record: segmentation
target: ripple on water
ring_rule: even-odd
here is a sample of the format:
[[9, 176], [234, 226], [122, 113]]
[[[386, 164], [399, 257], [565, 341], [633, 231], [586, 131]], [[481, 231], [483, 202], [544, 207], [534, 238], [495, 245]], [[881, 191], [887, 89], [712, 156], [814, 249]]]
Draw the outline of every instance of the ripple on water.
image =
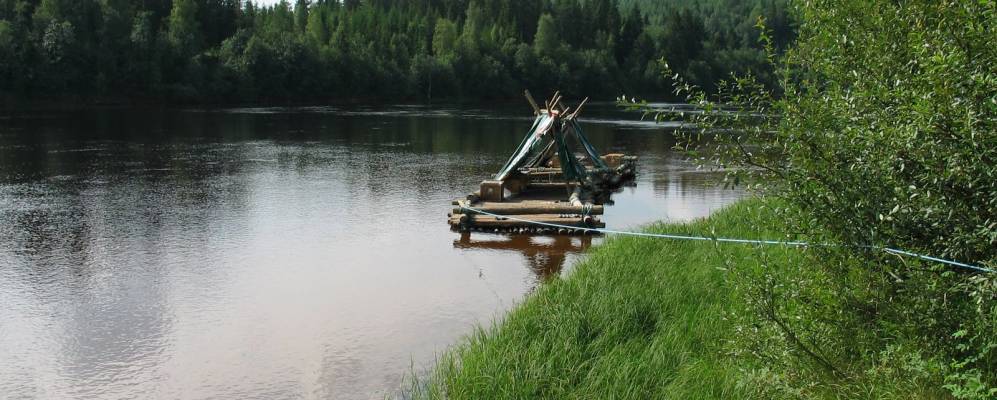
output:
[[[490, 324], [546, 278], [561, 273], [601, 240], [564, 237], [533, 238], [486, 234], [462, 235], [450, 232], [445, 222], [451, 199], [467, 194], [502, 165], [532, 121], [522, 110], [411, 106], [383, 107], [248, 108], [213, 110], [108, 110], [38, 118], [14, 118], [0, 127], [0, 305], [0, 393], [14, 397], [57, 398], [369, 398], [396, 392], [405, 374], [430, 368], [438, 353], [480, 324]], [[599, 149], [641, 156], [639, 184], [616, 195], [604, 218], [612, 228], [627, 229], [661, 219], [681, 220], [704, 215], [742, 195], [707, 184], [713, 175], [700, 173], [669, 150], [674, 143], [668, 134], [651, 133], [662, 126], [632, 120], [609, 105], [587, 105], [586, 135]]]

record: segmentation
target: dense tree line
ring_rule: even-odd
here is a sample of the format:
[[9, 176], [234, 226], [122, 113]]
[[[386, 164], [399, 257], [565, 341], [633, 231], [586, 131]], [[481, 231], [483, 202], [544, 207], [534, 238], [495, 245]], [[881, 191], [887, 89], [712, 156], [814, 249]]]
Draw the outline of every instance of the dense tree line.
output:
[[238, 101], [292, 98], [479, 98], [516, 96], [525, 87], [541, 92], [557, 89], [587, 95], [651, 92], [668, 86], [656, 60], [665, 56], [674, 68], [704, 86], [732, 72], [754, 71], [766, 79], [768, 68], [753, 25], [759, 17], [765, 18], [779, 44], [789, 43], [795, 32], [783, 0], [704, 0], [689, 6], [676, 2], [597, 0], [342, 0], [300, 0], [264, 7], [240, 0], [0, 0], [0, 92], [19, 98], [56, 95], [165, 98], [176, 100]]

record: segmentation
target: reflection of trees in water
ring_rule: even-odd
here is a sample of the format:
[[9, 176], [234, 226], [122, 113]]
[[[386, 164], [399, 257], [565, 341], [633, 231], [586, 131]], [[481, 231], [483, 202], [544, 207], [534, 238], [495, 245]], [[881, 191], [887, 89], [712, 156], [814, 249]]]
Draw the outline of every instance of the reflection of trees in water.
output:
[[458, 249], [479, 250], [510, 251], [519, 252], [526, 258], [527, 264], [540, 280], [545, 280], [558, 275], [563, 268], [568, 254], [582, 253], [592, 245], [592, 236], [553, 235], [549, 236], [515, 235], [502, 236], [502, 240], [471, 240], [471, 233], [461, 233], [460, 239], [454, 241], [453, 247]]
[[681, 167], [688, 168], [656, 172], [652, 177], [651, 181], [654, 192], [660, 195], [685, 198], [690, 197], [703, 199], [716, 197], [717, 194], [730, 189], [725, 189], [723, 179], [725, 174], [721, 171], [712, 171], [696, 170], [695, 166], [682, 163]]

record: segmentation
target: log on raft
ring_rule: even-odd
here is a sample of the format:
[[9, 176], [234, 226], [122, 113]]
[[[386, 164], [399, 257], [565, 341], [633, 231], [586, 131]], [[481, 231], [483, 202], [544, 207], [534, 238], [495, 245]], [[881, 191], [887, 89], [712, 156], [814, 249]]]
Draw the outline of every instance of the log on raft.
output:
[[491, 228], [526, 227], [538, 226], [535, 222], [560, 225], [572, 227], [601, 228], [605, 228], [605, 223], [591, 216], [564, 216], [552, 214], [543, 214], [524, 216], [516, 216], [517, 219], [526, 220], [530, 222], [509, 219], [504, 217], [498, 217], [483, 215], [476, 215], [462, 214], [451, 216], [449, 220], [450, 225], [457, 225], [464, 224], [472, 227]]
[[554, 182], [552, 183], [542, 182], [532, 182], [527, 186], [527, 190], [534, 189], [539, 189], [543, 190], [546, 189], [550, 190], [555, 189], [572, 189], [578, 186], [576, 183]]
[[[551, 202], [538, 201], [534, 202], [487, 202], [470, 205], [468, 207], [494, 214], [505, 215], [559, 214], [577, 214], [600, 215], [604, 214], [604, 206], [600, 205], [592, 205], [586, 214], [586, 207], [572, 204], [567, 202]], [[475, 214], [475, 212], [458, 207], [452, 209], [452, 214]]]

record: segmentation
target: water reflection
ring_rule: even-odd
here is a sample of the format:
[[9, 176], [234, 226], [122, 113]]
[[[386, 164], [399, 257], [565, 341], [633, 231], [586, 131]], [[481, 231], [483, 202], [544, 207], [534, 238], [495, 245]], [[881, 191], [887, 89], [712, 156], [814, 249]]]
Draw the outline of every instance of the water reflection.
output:
[[[489, 323], [542, 281], [569, 269], [599, 237], [462, 236], [449, 230], [445, 218], [451, 199], [465, 195], [501, 166], [531, 123], [521, 106], [511, 110], [406, 107], [385, 109], [171, 110], [118, 109], [11, 115], [0, 124], [0, 361], [0, 398], [378, 398], [397, 389], [405, 373], [432, 365], [436, 355], [480, 323]], [[699, 217], [736, 199], [741, 193], [710, 186], [708, 177], [670, 151], [674, 139], [659, 127], [631, 123], [631, 118], [594, 105], [585, 112], [596, 122], [584, 126], [589, 139], [602, 150], [640, 155], [638, 186], [618, 192], [603, 218], [612, 229], [632, 229], [659, 219], [678, 220]]]
[[569, 255], [582, 253], [592, 245], [593, 239], [591, 235], [579, 236], [559, 235], [541, 236], [516, 234], [502, 235], [475, 234], [486, 237], [473, 240], [470, 232], [463, 232], [458, 239], [453, 242], [453, 248], [464, 250], [482, 250], [518, 253], [523, 257], [527, 266], [536, 276], [538, 281], [545, 281], [550, 278], [559, 275], [564, 267]]

